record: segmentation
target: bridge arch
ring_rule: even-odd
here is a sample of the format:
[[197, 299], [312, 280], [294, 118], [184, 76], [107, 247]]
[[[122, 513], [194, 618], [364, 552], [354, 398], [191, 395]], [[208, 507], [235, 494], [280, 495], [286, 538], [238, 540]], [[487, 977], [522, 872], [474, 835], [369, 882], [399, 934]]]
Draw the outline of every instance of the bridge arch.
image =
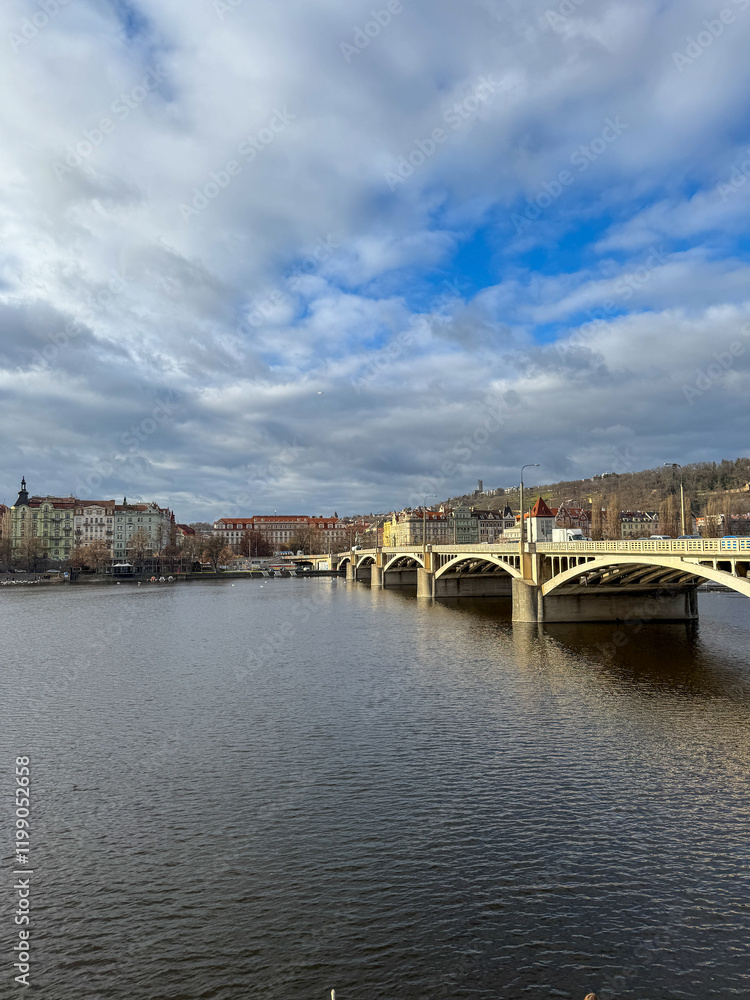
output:
[[517, 579], [523, 578], [520, 570], [514, 563], [518, 561], [518, 557], [509, 556], [506, 562], [502, 557], [489, 554], [469, 553], [455, 556], [451, 558], [438, 569], [435, 574], [436, 580], [466, 563], [475, 563], [486, 567], [491, 566], [501, 569], [511, 577]]
[[[745, 596], [750, 597], [750, 578], [735, 576], [725, 570], [718, 570], [695, 561], [686, 561], [678, 557], [652, 557], [641, 555], [626, 556], [614, 554], [596, 557], [562, 572], [542, 585], [542, 595], [546, 596], [592, 573], [599, 577], [593, 587], [605, 589], [608, 583], [619, 586], [648, 584], [652, 589], [669, 586], [687, 588], [697, 585], [690, 581], [695, 578], [724, 585]], [[608, 577], [606, 571], [613, 571]]]
[[[397, 553], [392, 556], [383, 567], [384, 574], [393, 569], [413, 569], [420, 568], [424, 569], [424, 562], [421, 556], [414, 553]], [[403, 565], [395, 565], [398, 563], [403, 563]]]

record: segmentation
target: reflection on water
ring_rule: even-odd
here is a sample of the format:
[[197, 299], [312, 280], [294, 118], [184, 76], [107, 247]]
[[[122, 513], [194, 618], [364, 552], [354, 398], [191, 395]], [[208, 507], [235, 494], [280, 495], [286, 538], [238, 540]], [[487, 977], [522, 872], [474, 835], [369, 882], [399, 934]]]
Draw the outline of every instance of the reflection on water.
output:
[[412, 595], [315, 578], [158, 588], [70, 589], [0, 595], [0, 617], [10, 654], [0, 681], [0, 742], [4, 759], [30, 752], [34, 778], [36, 983], [54, 998], [324, 999], [335, 986], [339, 1000], [410, 998], [584, 998], [704, 998], [749, 995], [747, 850], [750, 671], [746, 654], [750, 620], [743, 600], [702, 594], [699, 624], [648, 625], [622, 642], [611, 625], [511, 625], [509, 600], [418, 602]]

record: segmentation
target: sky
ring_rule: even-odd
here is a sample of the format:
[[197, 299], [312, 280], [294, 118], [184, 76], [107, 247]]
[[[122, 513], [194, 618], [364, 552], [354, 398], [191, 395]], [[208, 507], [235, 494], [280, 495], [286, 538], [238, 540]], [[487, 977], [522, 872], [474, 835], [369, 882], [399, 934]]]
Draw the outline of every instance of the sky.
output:
[[5, 0], [0, 7], [2, 106], [0, 123], [0, 502], [13, 503], [23, 475], [32, 494], [156, 500], [186, 521], [266, 513], [369, 513], [467, 493], [481, 477], [486, 489], [517, 484], [524, 463], [526, 484], [747, 455], [750, 384], [750, 105], [750, 0], [315, 0]]

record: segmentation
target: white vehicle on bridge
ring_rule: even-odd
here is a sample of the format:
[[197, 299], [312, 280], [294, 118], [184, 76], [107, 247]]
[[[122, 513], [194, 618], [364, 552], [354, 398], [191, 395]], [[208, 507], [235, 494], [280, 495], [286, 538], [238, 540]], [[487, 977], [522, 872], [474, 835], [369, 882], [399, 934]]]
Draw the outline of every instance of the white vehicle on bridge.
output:
[[592, 541], [589, 537], [585, 536], [580, 528], [552, 528], [552, 542], [577, 542]]

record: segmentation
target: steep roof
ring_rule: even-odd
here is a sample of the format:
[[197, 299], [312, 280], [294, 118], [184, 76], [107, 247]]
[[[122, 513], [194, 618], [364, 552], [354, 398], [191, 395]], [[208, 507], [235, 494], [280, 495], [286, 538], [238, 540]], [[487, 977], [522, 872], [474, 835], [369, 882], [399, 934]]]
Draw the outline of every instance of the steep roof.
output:
[[529, 516], [533, 518], [536, 517], [554, 517], [553, 513], [552, 513], [542, 497], [540, 496], [530, 512]]

